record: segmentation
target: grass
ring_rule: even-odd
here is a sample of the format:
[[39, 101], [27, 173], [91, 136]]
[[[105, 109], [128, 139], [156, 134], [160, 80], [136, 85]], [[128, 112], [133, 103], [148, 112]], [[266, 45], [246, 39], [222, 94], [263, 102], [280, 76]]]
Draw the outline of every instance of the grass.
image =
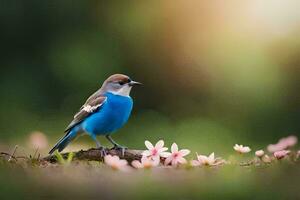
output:
[[71, 161], [72, 162], [74, 155], [74, 153], [72, 152], [69, 153], [67, 157], [67, 159], [64, 159], [62, 155], [56, 150], [55, 153], [54, 151], [56, 158], [57, 156], [58, 163], [62, 164], [63, 165], [70, 165]]
[[299, 183], [298, 177], [300, 176], [299, 161], [292, 162], [288, 158], [280, 161], [274, 161], [270, 164], [254, 165], [251, 161], [251, 165], [240, 166], [235, 163], [227, 164], [223, 166], [216, 167], [186, 168], [167, 168], [161, 167], [148, 170], [135, 170], [128, 172], [124, 172], [112, 170], [103, 163], [96, 161], [72, 161], [73, 154], [69, 154], [68, 158], [64, 159], [59, 153], [55, 153], [60, 163], [55, 164], [45, 163], [39, 163], [36, 158], [18, 158], [8, 161], [9, 155], [2, 157], [0, 167], [0, 193], [3, 199], [75, 199], [189, 199], [296, 199], [300, 198], [300, 193], [298, 189]]

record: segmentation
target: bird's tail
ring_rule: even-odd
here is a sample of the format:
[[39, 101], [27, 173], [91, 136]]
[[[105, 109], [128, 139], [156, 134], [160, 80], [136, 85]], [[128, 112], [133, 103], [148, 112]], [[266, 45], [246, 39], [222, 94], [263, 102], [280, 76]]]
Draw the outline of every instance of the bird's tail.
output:
[[71, 131], [67, 132], [65, 136], [61, 138], [49, 152], [49, 154], [51, 154], [56, 150], [58, 150], [60, 152], [73, 140], [76, 138], [77, 134], [78, 133], [74, 130], [69, 130]]

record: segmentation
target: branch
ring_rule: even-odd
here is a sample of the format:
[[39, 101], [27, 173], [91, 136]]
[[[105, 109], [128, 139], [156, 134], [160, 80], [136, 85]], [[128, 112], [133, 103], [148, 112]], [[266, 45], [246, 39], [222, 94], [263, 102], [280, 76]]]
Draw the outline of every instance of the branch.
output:
[[[74, 154], [73, 160], [80, 160], [99, 161], [103, 161], [103, 155], [102, 157], [101, 152], [99, 149], [91, 148], [92, 149], [85, 150], [81, 150], [77, 152], [73, 152]], [[116, 155], [123, 159], [127, 160], [129, 163], [133, 161], [134, 160], [140, 160], [142, 156], [142, 150], [131, 150], [129, 149], [125, 150], [124, 155], [122, 155], [122, 151], [114, 149], [105, 149], [106, 154], [109, 155]], [[50, 155], [46, 157], [41, 159], [41, 161], [46, 161], [51, 163], [55, 163], [58, 162], [57, 157], [54, 155]], [[61, 154], [65, 160], [66, 159], [67, 159], [69, 152]]]

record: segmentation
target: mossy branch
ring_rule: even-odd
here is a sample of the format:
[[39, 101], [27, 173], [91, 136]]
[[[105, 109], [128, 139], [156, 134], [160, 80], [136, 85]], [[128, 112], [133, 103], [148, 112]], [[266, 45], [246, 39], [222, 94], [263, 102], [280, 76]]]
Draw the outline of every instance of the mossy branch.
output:
[[[78, 160], [100, 161], [103, 161], [103, 157], [100, 149], [92, 148], [91, 149], [85, 150], [81, 150], [77, 152], [72, 152], [73, 154], [73, 161]], [[128, 160], [126, 161], [131, 162], [134, 160], [140, 160], [142, 156], [142, 150], [132, 150], [128, 149], [124, 151], [124, 155], [121, 150], [113, 149], [105, 149], [106, 154], [109, 155], [116, 155], [123, 159]], [[55, 163], [59, 162], [57, 156], [53, 154], [41, 159], [41, 161], [46, 161], [51, 163]], [[61, 154], [64, 159], [67, 159], [70, 152], [66, 152]]]

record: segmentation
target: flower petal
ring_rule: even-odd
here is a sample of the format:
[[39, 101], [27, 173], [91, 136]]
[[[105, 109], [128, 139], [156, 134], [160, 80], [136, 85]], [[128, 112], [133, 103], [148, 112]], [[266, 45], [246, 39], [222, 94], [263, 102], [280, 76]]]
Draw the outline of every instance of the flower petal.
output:
[[159, 165], [160, 161], [160, 156], [154, 156], [156, 157], [151, 157], [150, 161], [151, 159], [151, 162], [158, 163]]
[[257, 150], [256, 152], [255, 150], [255, 155], [260, 158], [266, 153], [262, 150]]
[[173, 143], [171, 147], [171, 151], [172, 153], [177, 152], [178, 152], [178, 145], [175, 143]]
[[143, 168], [143, 166], [140, 161], [136, 160], [132, 161], [131, 165], [135, 168], [139, 169], [142, 168]]
[[164, 144], [164, 141], [163, 140], [159, 140], [156, 144], [155, 147], [156, 149], [160, 149], [163, 148]]
[[192, 160], [191, 163], [192, 166], [201, 166], [201, 162], [200, 162], [197, 160]]
[[147, 140], [145, 142], [145, 146], [150, 150], [154, 148], [152, 144], [152, 143]]
[[160, 159], [157, 159], [152, 161], [152, 166], [155, 167], [159, 165], [160, 163]]
[[243, 153], [247, 153], [251, 151], [251, 149], [247, 146], [245, 147], [244, 147], [242, 151]]
[[146, 150], [142, 152], [142, 155], [145, 156], [150, 156], [151, 154], [152, 153], [148, 150]]
[[214, 152], [210, 154], [208, 158], [210, 160], [215, 160], [215, 157]]
[[161, 148], [157, 151], [160, 153], [167, 151], [169, 149], [166, 147], [162, 147], [164, 148]]
[[173, 166], [177, 166], [178, 164], [178, 160], [177, 159], [173, 159], [171, 165]]
[[172, 155], [171, 154], [170, 152], [162, 152], [161, 151], [160, 156], [166, 158]]
[[178, 163], [185, 164], [187, 163], [187, 160], [185, 158], [181, 157], [180, 156], [177, 160]]
[[234, 148], [235, 151], [239, 151], [240, 147], [238, 144], [235, 144], [233, 148]]
[[118, 162], [120, 160], [117, 160], [118, 156], [114, 156], [108, 155], [104, 157], [104, 160], [105, 164], [109, 165], [110, 166], [111, 166]]
[[190, 152], [191, 151], [187, 149], [183, 149], [179, 151], [182, 156], [185, 156], [189, 154]]
[[127, 160], [122, 160], [124, 159], [120, 160], [119, 160], [118, 164], [120, 167], [127, 166], [128, 163]]

